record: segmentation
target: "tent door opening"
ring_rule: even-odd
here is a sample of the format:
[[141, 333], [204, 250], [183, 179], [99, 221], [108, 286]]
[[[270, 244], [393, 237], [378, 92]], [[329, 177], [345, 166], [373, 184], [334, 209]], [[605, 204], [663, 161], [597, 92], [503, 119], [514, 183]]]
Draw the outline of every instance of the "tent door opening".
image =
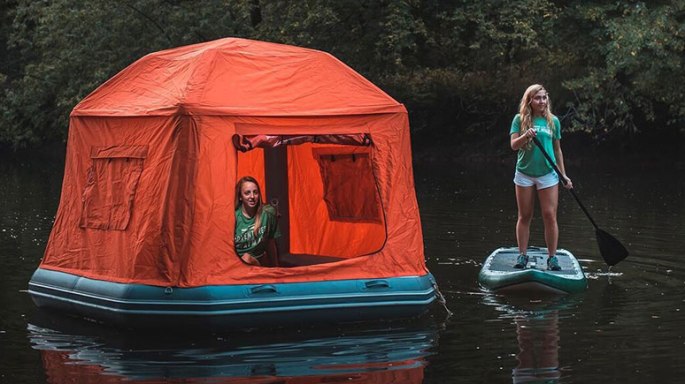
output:
[[[344, 135], [322, 136], [297, 136], [295, 141], [292, 137], [266, 135], [259, 137], [233, 137], [238, 151], [238, 178], [248, 175], [255, 177], [262, 188], [263, 200], [277, 208], [281, 237], [276, 240], [281, 267], [293, 267], [335, 262], [351, 258], [372, 255], [382, 248], [387, 237], [384, 215], [372, 164], [370, 141], [369, 135], [354, 135], [350, 138]], [[243, 146], [239, 143], [250, 143]]]

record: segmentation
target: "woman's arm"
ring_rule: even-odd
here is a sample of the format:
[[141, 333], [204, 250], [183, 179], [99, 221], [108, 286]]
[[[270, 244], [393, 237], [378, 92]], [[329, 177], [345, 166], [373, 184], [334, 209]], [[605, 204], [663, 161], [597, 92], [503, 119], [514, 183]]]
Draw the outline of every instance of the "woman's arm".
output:
[[268, 241], [267, 239], [266, 257], [268, 258], [269, 264], [270, 266], [277, 267], [279, 266], [278, 253], [278, 252], [275, 239], [269, 239]]
[[249, 265], [254, 265], [259, 266], [261, 265], [259, 261], [259, 260], [254, 257], [249, 253], [246, 253], [241, 256], [242, 261]]
[[516, 151], [520, 149], [525, 145], [529, 143], [536, 134], [535, 130], [529, 129], [523, 134], [518, 133], [520, 132], [515, 132], [511, 134], [510, 143], [512, 150]]
[[557, 166], [560, 171], [567, 182], [564, 186], [569, 189], [573, 187], [571, 180], [566, 174], [564, 163], [563, 153], [560, 144], [560, 140], [553, 140], [553, 145], [555, 158], [557, 162]]

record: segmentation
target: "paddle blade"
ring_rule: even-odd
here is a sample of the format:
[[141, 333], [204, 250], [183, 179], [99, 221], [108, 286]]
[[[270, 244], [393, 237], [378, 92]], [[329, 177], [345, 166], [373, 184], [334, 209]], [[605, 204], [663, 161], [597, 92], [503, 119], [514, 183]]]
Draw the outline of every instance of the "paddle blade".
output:
[[596, 227], [596, 236], [601, 255], [605, 261], [607, 265], [611, 266], [615, 265], [627, 257], [629, 253], [627, 250], [618, 240], [608, 233]]

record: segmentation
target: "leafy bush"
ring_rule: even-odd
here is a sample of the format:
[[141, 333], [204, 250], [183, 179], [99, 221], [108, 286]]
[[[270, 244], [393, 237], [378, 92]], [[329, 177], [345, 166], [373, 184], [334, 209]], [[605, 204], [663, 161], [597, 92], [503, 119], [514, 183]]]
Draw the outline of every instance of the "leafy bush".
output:
[[538, 0], [473, 2], [466, 0], [404, 0], [372, 1], [361, 0], [276, 2], [254, 0], [224, 1], [174, 1], [134, 0], [124, 2], [60, 0], [46, 1], [18, 0], [2, 1], [0, 39], [0, 142], [18, 148], [65, 140], [69, 112], [79, 100], [130, 63], [149, 52], [229, 36], [251, 38], [310, 47], [331, 52], [409, 107], [413, 130], [438, 140], [451, 138], [470, 139], [505, 132], [523, 91], [531, 83], [544, 83], [552, 95], [556, 113], [564, 117], [564, 128], [609, 140], [638, 138], [639, 134], [661, 130], [681, 132], [685, 118], [685, 99], [682, 92], [685, 37], [685, 0], [642, 2], [564, 1]]

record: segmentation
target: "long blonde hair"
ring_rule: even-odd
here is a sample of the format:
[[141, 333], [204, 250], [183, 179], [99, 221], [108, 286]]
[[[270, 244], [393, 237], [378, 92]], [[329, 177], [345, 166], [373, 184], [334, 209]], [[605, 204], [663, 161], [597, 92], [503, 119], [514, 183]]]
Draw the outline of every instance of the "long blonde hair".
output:
[[[533, 84], [526, 89], [520, 103], [519, 110], [520, 118], [521, 122], [520, 127], [520, 134], [523, 135], [528, 129], [532, 128], [532, 124], [533, 118], [531, 104], [533, 98], [540, 90], [547, 92], [543, 86], [539, 84]], [[547, 127], [551, 129], [554, 125], [553, 120], [553, 115], [551, 112], [551, 101], [548, 94], [547, 105], [543, 115], [547, 121]]]
[[259, 198], [257, 203], [258, 207], [255, 216], [255, 222], [253, 232], [256, 238], [261, 225], [263, 206], [261, 189], [256, 179], [250, 176], [244, 176], [237, 182], [235, 192], [235, 203], [236, 209], [242, 209], [241, 205], [242, 203], [241, 197], [242, 193], [242, 187], [244, 183], [249, 182], [254, 183], [257, 187]]

